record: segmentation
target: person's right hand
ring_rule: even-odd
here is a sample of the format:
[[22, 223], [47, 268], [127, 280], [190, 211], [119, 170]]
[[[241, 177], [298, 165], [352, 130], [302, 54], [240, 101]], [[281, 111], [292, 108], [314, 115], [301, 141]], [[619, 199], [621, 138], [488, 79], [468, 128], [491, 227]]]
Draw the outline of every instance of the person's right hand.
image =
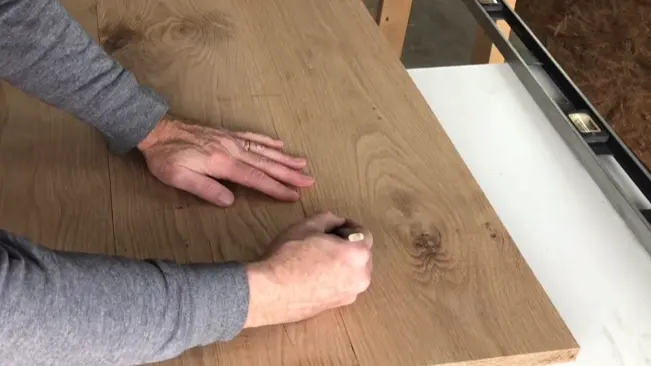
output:
[[245, 328], [300, 321], [314, 316], [324, 311], [353, 303], [359, 294], [367, 289], [371, 281], [372, 262], [371, 249], [373, 240], [370, 232], [360, 228], [365, 237], [364, 241], [352, 242], [325, 233], [343, 224], [346, 220], [331, 213], [323, 213], [309, 218], [295, 225], [275, 240], [274, 250], [268, 259], [248, 265], [250, 297], [249, 312]]

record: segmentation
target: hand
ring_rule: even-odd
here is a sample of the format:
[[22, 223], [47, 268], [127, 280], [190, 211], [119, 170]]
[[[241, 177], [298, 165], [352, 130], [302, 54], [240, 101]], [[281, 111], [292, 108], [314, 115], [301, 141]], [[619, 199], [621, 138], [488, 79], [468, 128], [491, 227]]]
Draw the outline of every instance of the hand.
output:
[[298, 188], [310, 187], [315, 180], [299, 171], [307, 165], [305, 159], [290, 156], [282, 152], [282, 142], [263, 135], [247, 132], [230, 132], [208, 127], [188, 124], [166, 117], [153, 130], [138, 146], [145, 158], [151, 173], [164, 183], [193, 194], [205, 200], [222, 207], [231, 205], [234, 201], [234, 194], [215, 179], [228, 180], [257, 190], [279, 200], [294, 201], [299, 198]]
[[372, 260], [371, 256], [372, 238], [371, 233], [363, 229], [364, 241], [350, 242], [325, 233], [343, 224], [346, 220], [331, 213], [317, 215], [297, 224], [278, 237], [273, 244], [277, 248], [268, 259], [248, 265], [250, 297], [249, 312], [245, 327], [251, 327], [294, 322], [309, 318], [329, 309], [351, 304], [355, 301], [358, 295], [367, 289], [371, 282]]

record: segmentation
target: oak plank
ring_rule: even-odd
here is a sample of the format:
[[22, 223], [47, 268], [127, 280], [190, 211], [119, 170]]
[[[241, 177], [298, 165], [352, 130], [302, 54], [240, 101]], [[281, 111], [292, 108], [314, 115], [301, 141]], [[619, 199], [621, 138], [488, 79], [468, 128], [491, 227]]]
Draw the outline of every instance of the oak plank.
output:
[[374, 282], [353, 306], [326, 313], [309, 321], [246, 332], [233, 342], [190, 351], [182, 357], [183, 364], [320, 364], [403, 365], [552, 363], [574, 358], [578, 346], [445, 133], [363, 5], [359, 0], [194, 0], [98, 0], [101, 43], [141, 80], [171, 100], [174, 114], [220, 127], [255, 130], [282, 138], [291, 151], [307, 157], [318, 184], [304, 193], [300, 204], [280, 204], [243, 188], [236, 188], [236, 206], [223, 211], [158, 183], [147, 173], [137, 155], [110, 159], [116, 242], [121, 254], [190, 260], [252, 259], [264, 251], [266, 243], [284, 227], [310, 213], [330, 208], [371, 227], [376, 240]]
[[[25, 236], [36, 242], [54, 249], [98, 253], [114, 254], [112, 220], [108, 169], [107, 150], [101, 134], [90, 126], [14, 88], [7, 83], [0, 81], [0, 224], [3, 229]], [[63, 4], [93, 37], [97, 37], [96, 7], [93, 0], [64, 0]]]
[[[321, 188], [307, 192], [303, 200], [307, 212], [334, 206], [341, 212], [371, 225], [378, 241], [374, 256], [377, 270], [370, 293], [358, 304], [342, 312], [358, 358], [362, 364], [433, 364], [538, 352], [575, 347], [573, 340], [482, 193], [462, 163], [444, 133], [397, 61], [390, 59], [381, 43], [372, 41], [375, 34], [372, 27], [353, 27], [368, 20], [363, 11], [345, 1], [311, 4], [300, 17], [293, 13], [300, 1], [286, 0], [283, 5], [266, 10], [265, 18], [277, 17], [268, 23], [281, 24], [292, 18], [291, 26], [277, 27], [273, 35], [261, 31], [262, 44], [273, 44], [280, 49], [268, 50], [283, 58], [283, 62], [276, 62], [276, 75], [293, 74], [294, 78], [278, 78], [271, 82], [285, 85], [286, 105], [285, 114], [295, 116], [275, 125], [281, 138], [304, 143], [301, 148], [310, 159], [312, 172], [319, 180]], [[368, 325], [375, 316], [386, 319], [400, 319], [400, 323], [374, 327]], [[526, 324], [537, 324], [523, 337], [515, 330], [531, 328]], [[314, 22], [319, 17], [343, 21]], [[262, 24], [262, 19], [254, 18], [255, 24]]]
[[[102, 44], [111, 54], [134, 73], [141, 82], [152, 86], [170, 100], [173, 115], [217, 127], [257, 131], [276, 136], [273, 120], [280, 118], [271, 108], [281, 96], [258, 80], [267, 64], [251, 58], [247, 47], [253, 47], [255, 34], [240, 20], [248, 18], [236, 1], [204, 2], [176, 1], [163, 2], [153, 1], [118, 2], [99, 1]], [[116, 242], [120, 254], [131, 257], [171, 259], [181, 262], [216, 262], [234, 259], [248, 260], [259, 258], [266, 250], [273, 237], [305, 215], [300, 203], [290, 204], [276, 202], [263, 195], [235, 186], [236, 204], [228, 209], [218, 208], [177, 190], [164, 186], [148, 173], [138, 153], [129, 156], [110, 158]], [[341, 317], [335, 312], [302, 323], [246, 331], [233, 342], [188, 351], [181, 358], [163, 364], [275, 365], [351, 365], [357, 363]]]

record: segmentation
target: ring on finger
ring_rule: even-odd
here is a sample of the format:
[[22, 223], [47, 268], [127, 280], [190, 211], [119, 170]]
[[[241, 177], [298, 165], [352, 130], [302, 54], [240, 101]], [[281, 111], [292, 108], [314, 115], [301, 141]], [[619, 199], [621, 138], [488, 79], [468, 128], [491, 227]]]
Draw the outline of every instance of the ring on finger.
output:
[[251, 146], [251, 142], [247, 140], [245, 140], [244, 143], [244, 150], [248, 152], [250, 150]]

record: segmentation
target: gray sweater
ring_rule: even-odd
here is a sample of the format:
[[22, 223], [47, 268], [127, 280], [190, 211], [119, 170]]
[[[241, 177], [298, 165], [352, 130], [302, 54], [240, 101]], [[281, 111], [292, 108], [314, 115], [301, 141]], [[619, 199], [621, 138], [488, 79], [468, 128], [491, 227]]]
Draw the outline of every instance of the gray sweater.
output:
[[[169, 359], [192, 347], [233, 339], [241, 330], [247, 317], [249, 294], [245, 267], [239, 263], [184, 265], [160, 261], [139, 261], [125, 258], [53, 251], [0, 229], [0, 365], [131, 365]], [[147, 135], [168, 109], [166, 102], [154, 92], [138, 84], [133, 76], [107, 55], [56, 0], [0, 0], [0, 78], [47, 103], [71, 113], [103, 133], [112, 152], [119, 153], [132, 149]]]

